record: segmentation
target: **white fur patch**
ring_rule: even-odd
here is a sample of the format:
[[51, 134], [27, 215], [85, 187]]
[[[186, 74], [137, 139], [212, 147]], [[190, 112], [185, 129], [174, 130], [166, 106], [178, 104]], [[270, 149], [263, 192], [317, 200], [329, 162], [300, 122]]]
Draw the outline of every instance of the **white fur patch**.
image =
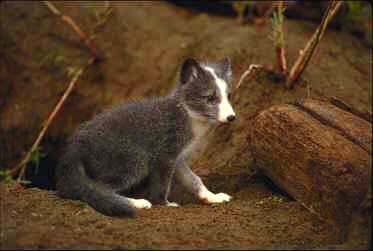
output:
[[200, 141], [200, 138], [204, 136], [209, 130], [210, 126], [208, 122], [203, 119], [206, 119], [202, 116], [186, 108], [187, 111], [191, 119], [190, 121], [193, 135], [193, 139], [191, 143], [184, 149], [182, 155], [186, 157], [193, 153], [193, 152], [203, 146], [201, 143], [205, 143]]
[[147, 209], [152, 207], [152, 205], [148, 200], [144, 199], [135, 199], [129, 198], [130, 204], [132, 206], [139, 209], [145, 209], [143, 208]]
[[178, 204], [174, 202], [168, 202], [166, 205], [166, 206], [171, 207], [179, 207], [179, 204]]
[[228, 95], [227, 90], [228, 87], [226, 82], [222, 79], [217, 76], [214, 70], [215, 69], [209, 68], [211, 67], [204, 66], [204, 69], [210, 72], [214, 78], [219, 90], [222, 98], [220, 103], [218, 106], [219, 111], [218, 114], [218, 120], [221, 122], [228, 122], [228, 117], [231, 116], [235, 116], [235, 113], [228, 99]]
[[203, 186], [198, 194], [199, 198], [202, 200], [207, 203], [221, 203], [230, 201], [232, 197], [227, 194], [223, 193], [215, 194], [211, 192], [204, 186]]
[[195, 138], [199, 138], [205, 135], [205, 134], [208, 130], [210, 127], [210, 125], [205, 121], [196, 119], [192, 119], [191, 121], [192, 125], [192, 129], [193, 135]]

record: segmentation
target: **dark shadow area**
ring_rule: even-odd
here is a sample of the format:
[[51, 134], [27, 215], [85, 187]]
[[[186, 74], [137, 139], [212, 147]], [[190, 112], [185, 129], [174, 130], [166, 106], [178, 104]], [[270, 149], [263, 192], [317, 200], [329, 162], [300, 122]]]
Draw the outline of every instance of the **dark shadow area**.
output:
[[235, 17], [237, 14], [233, 8], [232, 6], [232, 2], [227, 1], [227, 2], [223, 1], [219, 2], [213, 1], [167, 1], [168, 3], [176, 5], [176, 6], [188, 9], [189, 11], [200, 12], [204, 12], [209, 13], [214, 15], [225, 16]]
[[59, 155], [60, 155], [65, 142], [62, 138], [58, 138], [46, 137], [41, 143], [42, 148], [40, 152], [39, 163], [37, 168], [35, 161], [30, 161], [27, 165], [25, 172], [25, 180], [31, 182], [27, 184], [26, 187], [36, 187], [41, 189], [50, 190], [56, 190], [55, 171], [58, 161]]
[[291, 201], [295, 201], [296, 200], [284, 190], [278, 187], [271, 179], [266, 176], [259, 174], [252, 176], [252, 178], [253, 182], [263, 184], [269, 188], [273, 193], [274, 194], [283, 197], [287, 198]]
[[25, 179], [30, 182], [25, 186], [29, 188], [32, 187], [36, 187], [42, 189], [51, 190], [55, 190], [55, 181], [54, 179], [55, 169], [57, 162], [56, 160], [50, 157], [46, 157], [42, 159], [41, 158], [40, 163], [38, 168], [33, 164], [28, 164], [25, 173]]

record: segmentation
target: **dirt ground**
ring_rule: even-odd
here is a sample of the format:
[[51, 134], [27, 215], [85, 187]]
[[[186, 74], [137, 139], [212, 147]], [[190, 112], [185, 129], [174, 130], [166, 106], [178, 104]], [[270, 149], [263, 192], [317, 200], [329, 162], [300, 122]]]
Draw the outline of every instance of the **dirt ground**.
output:
[[[6, 198], [2, 207], [2, 234], [3, 238], [2, 247], [6, 249], [17, 249], [21, 248], [36, 249], [177, 249], [307, 249], [324, 247], [331, 244], [338, 244], [338, 239], [333, 227], [324, 223], [317, 219], [297, 202], [272, 192], [262, 181], [258, 180], [253, 182], [247, 181], [245, 186], [235, 191], [228, 191], [235, 199], [227, 204], [210, 206], [194, 202], [188, 203], [179, 208], [171, 208], [160, 206], [156, 206], [148, 210], [140, 210], [136, 219], [116, 218], [101, 215], [84, 203], [77, 201], [62, 200], [55, 196], [54, 192], [32, 188], [24, 190], [10, 189], [2, 186], [2, 195]], [[367, 243], [359, 243], [358, 247], [363, 247]]]
[[[199, 59], [216, 58], [229, 55], [232, 60], [235, 83], [252, 62], [273, 66], [274, 56], [267, 26], [261, 32], [251, 25], [241, 26], [231, 17], [213, 16], [158, 2], [137, 4], [113, 2], [114, 13], [107, 23], [97, 31], [96, 42], [108, 55], [108, 60], [88, 71], [82, 78], [42, 142], [43, 149], [48, 156], [40, 161], [39, 176], [27, 175], [33, 184], [25, 188], [0, 183], [1, 209], [0, 249], [299, 249], [368, 249], [371, 245], [371, 206], [357, 214], [350, 226], [337, 227], [323, 222], [297, 202], [290, 198], [256, 170], [246, 138], [251, 117], [256, 113], [275, 104], [290, 102], [307, 94], [307, 86], [312, 86], [311, 95], [333, 95], [360, 110], [372, 111], [372, 50], [361, 44], [357, 38], [345, 32], [328, 29], [309, 66], [293, 90], [285, 90], [282, 84], [265, 74], [259, 75], [256, 79], [244, 81], [235, 101], [236, 112], [239, 116], [236, 122], [228, 127], [221, 127], [216, 130], [201, 155], [190, 164], [213, 192], [224, 192], [233, 196], [233, 201], [218, 205], [203, 205], [175, 185], [170, 199], [182, 205], [178, 208], [155, 206], [148, 210], [139, 210], [135, 219], [109, 217], [100, 214], [83, 202], [62, 199], [56, 196], [53, 186], [53, 169], [61, 144], [77, 125], [103, 109], [135, 97], [164, 95], [172, 88], [174, 76], [183, 57], [193, 56]], [[0, 52], [3, 57], [0, 79], [3, 84], [0, 88], [0, 147], [0, 162], [13, 166], [38, 133], [40, 125], [60, 97], [68, 78], [64, 72], [68, 67], [80, 65], [88, 59], [89, 53], [84, 50], [71, 31], [37, 1], [19, 4], [1, 3], [3, 24], [0, 30], [9, 49]], [[286, 20], [286, 34], [289, 62], [293, 62], [298, 53], [318, 25], [309, 22]], [[92, 7], [88, 2], [64, 4], [55, 4], [85, 28], [90, 27]], [[50, 47], [65, 58], [48, 66], [39, 64], [40, 51]]]

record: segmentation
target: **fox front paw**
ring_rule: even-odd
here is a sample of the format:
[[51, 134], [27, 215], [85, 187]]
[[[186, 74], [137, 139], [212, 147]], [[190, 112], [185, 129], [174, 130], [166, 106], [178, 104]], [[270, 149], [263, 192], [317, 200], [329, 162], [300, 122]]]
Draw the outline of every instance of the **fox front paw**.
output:
[[148, 209], [152, 207], [152, 205], [148, 200], [144, 199], [131, 199], [130, 202], [131, 200], [131, 205], [136, 208], [139, 209]]
[[233, 198], [229, 195], [224, 193], [221, 193], [215, 194], [209, 191], [204, 191], [204, 192], [200, 194], [200, 198], [205, 202], [210, 204], [211, 203], [221, 203], [230, 201]]
[[221, 203], [230, 201], [232, 197], [230, 195], [223, 193], [219, 193], [217, 194], [213, 194], [207, 197], [205, 200], [207, 203]]
[[171, 207], [179, 207], [179, 204], [178, 204], [174, 202], [168, 202], [167, 200], [166, 206]]

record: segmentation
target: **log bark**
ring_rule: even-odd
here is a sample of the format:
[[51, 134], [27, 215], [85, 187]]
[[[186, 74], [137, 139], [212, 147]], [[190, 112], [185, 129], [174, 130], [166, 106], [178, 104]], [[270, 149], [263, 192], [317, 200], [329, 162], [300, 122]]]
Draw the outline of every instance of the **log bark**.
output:
[[260, 170], [282, 189], [322, 219], [340, 226], [349, 226], [352, 214], [358, 209], [360, 204], [367, 195], [369, 186], [371, 182], [371, 160], [372, 126], [370, 122], [334, 105], [331, 100], [323, 99], [306, 99], [299, 102], [274, 106], [261, 112], [254, 118], [249, 139], [253, 156]]

